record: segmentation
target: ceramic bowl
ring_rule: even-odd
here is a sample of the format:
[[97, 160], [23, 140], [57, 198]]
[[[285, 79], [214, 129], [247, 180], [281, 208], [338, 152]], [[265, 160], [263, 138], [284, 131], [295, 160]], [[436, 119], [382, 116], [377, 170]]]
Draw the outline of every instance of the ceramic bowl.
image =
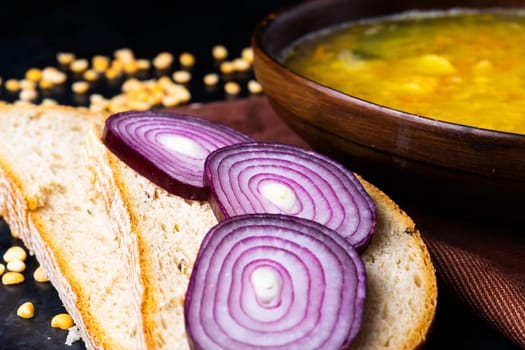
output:
[[483, 8], [525, 6], [522, 1], [498, 1], [482, 0], [473, 2], [466, 0], [453, 1], [433, 0], [424, 1], [336, 0], [313, 1], [305, 2], [270, 13], [259, 22], [252, 36], [252, 46], [254, 50], [254, 72], [273, 108], [279, 117], [318, 151], [336, 159], [382, 188], [395, 198], [407, 195], [446, 207], [467, 209], [475, 213], [486, 210], [506, 212], [521, 206], [524, 210], [523, 199], [525, 192], [525, 135], [506, 133], [438, 121], [384, 107], [339, 92], [298, 75], [285, 67], [280, 60], [284, 49], [297, 39], [310, 32], [347, 21], [397, 13], [411, 9], [423, 10], [457, 8]]

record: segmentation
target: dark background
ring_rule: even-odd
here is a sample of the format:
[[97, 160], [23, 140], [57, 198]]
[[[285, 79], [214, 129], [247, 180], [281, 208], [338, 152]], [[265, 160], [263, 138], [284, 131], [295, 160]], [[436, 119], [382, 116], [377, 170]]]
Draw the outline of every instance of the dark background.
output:
[[[211, 57], [211, 48], [217, 44], [222, 44], [230, 50], [230, 57], [237, 57], [243, 48], [249, 46], [251, 34], [257, 22], [265, 15], [280, 8], [291, 5], [298, 1], [257, 0], [204, 2], [191, 0], [166, 2], [146, 1], [134, 3], [92, 0], [88, 2], [62, 1], [15, 1], [2, 2], [0, 14], [0, 76], [5, 80], [9, 78], [21, 79], [28, 68], [33, 67], [57, 66], [56, 57], [57, 52], [73, 51], [78, 57], [89, 58], [96, 54], [112, 55], [115, 50], [121, 48], [132, 48], [137, 57], [152, 59], [159, 51], [168, 51], [176, 55], [186, 51], [195, 54], [197, 62], [192, 71], [194, 78], [188, 87], [192, 93], [192, 102], [206, 102], [227, 98], [222, 90], [210, 91], [204, 88], [200, 78], [206, 73], [218, 70]], [[34, 259], [30, 257], [27, 273], [27, 282], [18, 286], [0, 286], [0, 349], [62, 349], [67, 332], [50, 328], [49, 323], [52, 316], [63, 309], [54, 289], [48, 284], [35, 284], [30, 276], [36, 265]], [[519, 349], [470, 312], [440, 285], [437, 315], [433, 330], [426, 349]], [[32, 300], [36, 308], [36, 317], [30, 321], [16, 317], [16, 307], [26, 300]], [[9, 237], [7, 225], [0, 223], [0, 255], [12, 244], [22, 244]], [[66, 104], [86, 104], [85, 100], [74, 99], [67, 89], [55, 93], [52, 97]], [[118, 87], [101, 84], [96, 89], [108, 97], [118, 91]], [[15, 97], [1, 88], [0, 100], [12, 101]], [[84, 349], [82, 343], [77, 343], [69, 349], [76, 350]], [[244, 88], [239, 98], [249, 95]]]

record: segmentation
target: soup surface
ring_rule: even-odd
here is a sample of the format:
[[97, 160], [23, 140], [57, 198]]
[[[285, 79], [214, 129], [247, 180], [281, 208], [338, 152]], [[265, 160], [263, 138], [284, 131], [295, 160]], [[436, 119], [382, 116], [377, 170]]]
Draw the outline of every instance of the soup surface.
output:
[[327, 29], [303, 38], [285, 51], [282, 63], [292, 70], [314, 81], [353, 96], [395, 109], [440, 120], [483, 128], [521, 134], [525, 134], [525, 13], [516, 11], [478, 12], [457, 10], [445, 12], [413, 13], [359, 23], [351, 23]]

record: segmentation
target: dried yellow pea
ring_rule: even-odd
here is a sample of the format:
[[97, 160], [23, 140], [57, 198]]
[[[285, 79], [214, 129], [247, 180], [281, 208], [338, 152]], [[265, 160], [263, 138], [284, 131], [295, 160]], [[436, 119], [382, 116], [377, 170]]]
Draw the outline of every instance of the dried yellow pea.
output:
[[259, 82], [258, 82], [255, 80], [249, 80], [247, 84], [248, 91], [252, 94], [259, 94], [263, 92], [263, 89]]
[[237, 95], [239, 94], [241, 89], [240, 86], [237, 82], [230, 81], [225, 83], [224, 88], [225, 92], [229, 95]]
[[31, 101], [35, 100], [38, 96], [38, 95], [37, 91], [33, 88], [25, 88], [20, 91], [19, 96], [20, 100], [25, 101]]
[[66, 313], [62, 313], [55, 315], [51, 320], [51, 327], [55, 328], [59, 328], [65, 330], [69, 329], [70, 328], [74, 325], [74, 322], [70, 315]]
[[25, 271], [26, 267], [26, 263], [20, 260], [11, 260], [6, 266], [8, 271], [17, 272], [21, 272]]
[[153, 65], [156, 69], [163, 70], [169, 68], [173, 63], [173, 59], [174, 59], [172, 54], [168, 52], [160, 52], [154, 57], [153, 61]]
[[67, 75], [63, 72], [54, 67], [48, 66], [50, 67], [45, 67], [42, 71], [42, 80], [46, 80], [54, 84], [60, 84], [64, 83], [67, 79]]
[[110, 64], [110, 58], [106, 56], [100, 55], [96, 55], [92, 57], [91, 62], [92, 67], [95, 72], [101, 73], [105, 71], [109, 68]]
[[0, 265], [0, 276], [4, 274], [2, 273], [4, 273], [6, 269], [5, 265], [1, 264]]
[[245, 60], [241, 58], [237, 58], [233, 60], [232, 63], [233, 66], [236, 71], [246, 71], [250, 69], [250, 63]]
[[93, 69], [89, 69], [85, 71], [82, 76], [84, 80], [89, 81], [94, 81], [98, 79], [99, 75], [97, 71]]
[[145, 59], [139, 59], [137, 60], [136, 61], [136, 65], [138, 70], [148, 70], [151, 66], [151, 64], [149, 60]]
[[26, 302], [22, 304], [17, 308], [17, 316], [18, 316], [25, 319], [29, 319], [34, 317], [35, 311], [34, 306], [32, 302]]
[[57, 61], [62, 65], [68, 65], [72, 63], [75, 59], [76, 58], [74, 54], [69, 52], [61, 52], [57, 53]]
[[14, 285], [22, 283], [26, 280], [25, 279], [24, 275], [18, 272], [17, 272], [7, 271], [9, 272], [5, 272], [2, 276], [2, 284], [7, 285]]
[[49, 281], [49, 279], [47, 275], [41, 266], [40, 266], [36, 268], [33, 274], [33, 277], [35, 281], [44, 283]]
[[129, 48], [122, 48], [115, 51], [114, 54], [115, 59], [122, 62], [122, 63], [126, 63], [135, 60], [135, 56], [133, 51]]
[[9, 248], [8, 248], [4, 254], [3, 256], [3, 260], [8, 263], [9, 262], [15, 260], [25, 261], [27, 257], [27, 253], [26, 253], [25, 249], [20, 246], [13, 246]]
[[77, 81], [73, 83], [71, 87], [73, 92], [76, 94], [82, 94], [86, 93], [89, 89], [89, 83], [85, 81]]
[[185, 84], [189, 82], [191, 80], [191, 76], [192, 77], [190, 72], [185, 70], [177, 70], [179, 71], [175, 71], [172, 76], [174, 81], [177, 83], [181, 84]]
[[225, 61], [220, 64], [220, 71], [224, 74], [230, 74], [234, 72], [235, 71], [235, 67], [232, 62], [228, 61]]
[[241, 53], [241, 57], [246, 61], [251, 64], [253, 63], [253, 57], [254, 59], [253, 50], [251, 47], [247, 47], [243, 49]]
[[228, 51], [225, 46], [221, 45], [215, 45], [212, 49], [212, 57], [216, 60], [223, 60], [227, 58], [228, 56]]
[[77, 59], [70, 63], [70, 69], [75, 73], [81, 73], [85, 71], [89, 67], [89, 63], [87, 59]]
[[31, 68], [26, 71], [25, 76], [26, 79], [31, 81], [36, 82], [40, 80], [42, 76], [42, 72], [41, 69], [37, 68]]
[[187, 52], [183, 52], [185, 53], [180, 54], [179, 59], [179, 63], [183, 66], [187, 67], [191, 67], [194, 66], [195, 62], [195, 58], [193, 54]]
[[214, 73], [208, 73], [203, 77], [203, 81], [206, 86], [212, 86], [216, 85], [219, 81], [219, 77], [218, 74]]
[[21, 90], [20, 89], [20, 84], [18, 80], [14, 79], [7, 79], [5, 83], [5, 88], [9, 91], [13, 92]]

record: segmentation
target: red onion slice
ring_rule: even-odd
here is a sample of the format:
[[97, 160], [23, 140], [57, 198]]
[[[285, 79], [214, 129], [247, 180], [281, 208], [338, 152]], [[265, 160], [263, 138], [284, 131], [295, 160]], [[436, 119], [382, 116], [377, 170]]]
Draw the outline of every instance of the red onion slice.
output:
[[318, 153], [303, 148], [277, 143], [245, 143], [225, 147], [211, 153], [205, 161], [205, 179], [209, 183], [211, 191], [210, 203], [218, 220], [236, 215], [255, 213], [278, 213], [296, 216], [316, 221], [338, 232], [357, 248], [363, 248], [369, 241], [375, 227], [375, 204], [354, 174], [338, 163]]
[[230, 350], [275, 349], [290, 350], [327, 349], [340, 349], [346, 347], [358, 333], [362, 322], [366, 290], [366, 272], [359, 253], [338, 233], [316, 222], [296, 217], [277, 214], [250, 214], [231, 217], [220, 222], [209, 231], [200, 247], [189, 283], [184, 306], [186, 329], [193, 349], [226, 349]]
[[127, 111], [111, 115], [106, 121], [102, 139], [103, 143], [118, 157], [141, 175], [148, 178], [154, 183], [170, 192], [189, 199], [205, 200], [209, 194], [209, 190], [204, 183], [203, 175], [205, 159], [210, 152], [225, 146], [241, 142], [254, 141], [250, 137], [225, 125], [196, 117], [172, 112], [146, 111]]

